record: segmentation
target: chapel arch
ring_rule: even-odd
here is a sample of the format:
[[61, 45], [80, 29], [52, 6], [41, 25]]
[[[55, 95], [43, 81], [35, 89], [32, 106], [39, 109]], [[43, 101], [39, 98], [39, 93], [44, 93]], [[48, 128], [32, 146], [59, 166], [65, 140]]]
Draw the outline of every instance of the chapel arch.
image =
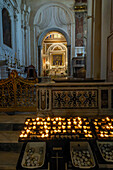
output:
[[60, 33], [56, 31], [52, 31], [48, 33], [47, 33], [43, 40], [42, 45], [41, 57], [42, 63], [41, 75], [44, 76], [55, 76], [59, 77], [63, 76], [67, 76], [68, 63], [67, 54], [67, 43], [66, 39], [63, 34]]
[[[70, 40], [68, 36], [63, 30], [56, 28], [52, 29], [47, 30], [40, 35], [38, 41], [38, 70], [39, 76], [43, 76], [47, 75], [52, 76], [50, 75], [63, 76], [69, 76], [70, 74], [70, 65], [71, 51], [71, 47]], [[45, 49], [46, 50], [44, 54], [44, 49], [46, 47], [43, 47], [45, 39], [46, 39], [47, 42], [47, 36], [51, 36], [55, 35], [53, 36], [57, 35], [63, 37], [60, 39], [55, 39], [51, 40], [54, 42], [49, 42], [51, 44]], [[56, 62], [52, 61], [57, 59], [54, 58], [60, 58], [57, 60], [60, 60], [59, 62], [57, 61]], [[50, 41], [51, 38], [49, 37], [49, 41]], [[46, 75], [46, 71], [48, 72]]]

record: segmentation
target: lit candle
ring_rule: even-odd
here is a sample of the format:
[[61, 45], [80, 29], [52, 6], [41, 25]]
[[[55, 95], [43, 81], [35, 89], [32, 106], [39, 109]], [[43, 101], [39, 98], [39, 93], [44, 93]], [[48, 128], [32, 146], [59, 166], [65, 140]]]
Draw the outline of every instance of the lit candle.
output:
[[86, 129], [87, 127], [88, 126], [83, 126], [83, 129]]
[[67, 126], [68, 129], [71, 129], [71, 126]]
[[79, 121], [80, 126], [82, 123], [82, 121]]
[[105, 134], [100, 134], [100, 138], [101, 136], [103, 139], [104, 135]]
[[20, 138], [24, 137], [23, 133], [22, 135], [21, 133]]
[[87, 133], [87, 130], [84, 130], [85, 133]]
[[43, 134], [40, 136], [43, 138], [46, 136]]
[[66, 122], [63, 122], [63, 125], [66, 125]]
[[37, 125], [40, 125], [42, 123], [38, 122], [37, 121]]
[[48, 116], [47, 121], [50, 121], [50, 117], [49, 118]]
[[79, 116], [78, 118], [79, 122], [81, 119]]
[[42, 120], [43, 121], [45, 121], [44, 117]]
[[60, 120], [58, 119], [60, 118], [56, 117], [56, 121]]
[[40, 124], [43, 125], [43, 122], [41, 120]]
[[54, 133], [57, 133], [57, 130], [54, 130]]
[[24, 127], [25, 131], [27, 128], [28, 127]]
[[62, 123], [63, 122], [58, 122], [58, 125], [61, 125]]
[[46, 134], [45, 133], [45, 137], [48, 137], [50, 135]]
[[45, 130], [46, 133], [49, 133], [49, 130]]
[[56, 121], [53, 121], [53, 124], [56, 124]]
[[88, 118], [83, 118], [83, 121], [86, 121], [87, 119]]
[[30, 120], [31, 119], [27, 119], [28, 123]]
[[89, 123], [90, 122], [85, 122], [85, 125], [88, 125]]
[[24, 134], [24, 137], [27, 137], [27, 134]]
[[44, 125], [44, 128], [47, 129], [49, 127], [46, 125]]
[[65, 118], [62, 118], [62, 121], [65, 121]]
[[26, 121], [25, 124], [28, 125], [28, 121]]
[[79, 127], [77, 128], [82, 129], [82, 126], [80, 125], [77, 126]]
[[66, 130], [63, 130], [63, 133], [66, 133]]
[[94, 122], [94, 125], [97, 125], [97, 122]]
[[36, 126], [33, 126], [33, 129], [36, 129]]
[[110, 129], [110, 125], [109, 127], [107, 124], [106, 129]]
[[72, 133], [76, 133], [76, 131], [74, 130], [72, 130]]
[[33, 125], [36, 125], [36, 122], [33, 122]]
[[110, 136], [106, 134], [105, 133], [105, 137], [109, 138], [108, 137]]
[[28, 129], [25, 131], [28, 133], [31, 131]]
[[38, 118], [37, 116], [36, 121], [39, 121], [39, 117]]
[[100, 128], [98, 126], [94, 126], [96, 127], [94, 128], [98, 130]]
[[32, 119], [32, 121], [35, 121], [35, 119]]
[[52, 135], [53, 131], [53, 130], [51, 130], [50, 132]]
[[59, 118], [60, 122], [62, 119], [60, 116]]
[[76, 126], [77, 122], [76, 121], [73, 122]]
[[40, 126], [40, 129], [43, 129], [43, 126]]
[[61, 133], [61, 130], [58, 129], [58, 133]]
[[110, 121], [110, 118], [108, 117], [105, 118], [107, 119], [105, 120]]
[[62, 129], [65, 129], [66, 127], [67, 126], [62, 126]]
[[68, 124], [71, 125], [71, 122], [69, 120]]

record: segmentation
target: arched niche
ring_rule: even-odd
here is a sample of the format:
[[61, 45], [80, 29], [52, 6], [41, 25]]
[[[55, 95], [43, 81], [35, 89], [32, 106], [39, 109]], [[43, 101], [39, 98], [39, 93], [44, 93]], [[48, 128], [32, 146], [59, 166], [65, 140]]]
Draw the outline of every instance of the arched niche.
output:
[[11, 21], [9, 13], [7, 9], [5, 8], [3, 8], [2, 11], [2, 20], [3, 34], [3, 43], [9, 47], [12, 48], [12, 44], [11, 33]]

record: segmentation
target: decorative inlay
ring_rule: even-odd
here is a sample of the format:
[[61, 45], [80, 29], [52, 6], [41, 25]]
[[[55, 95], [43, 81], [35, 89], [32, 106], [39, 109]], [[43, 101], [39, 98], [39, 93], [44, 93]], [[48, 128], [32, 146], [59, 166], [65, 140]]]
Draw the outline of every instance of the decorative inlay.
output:
[[95, 109], [93, 108], [98, 108], [98, 91], [96, 89], [86, 90], [82, 90], [76, 89], [78, 90], [53, 90], [52, 93], [52, 102], [53, 100], [52, 105], [53, 109], [73, 109], [88, 108]]

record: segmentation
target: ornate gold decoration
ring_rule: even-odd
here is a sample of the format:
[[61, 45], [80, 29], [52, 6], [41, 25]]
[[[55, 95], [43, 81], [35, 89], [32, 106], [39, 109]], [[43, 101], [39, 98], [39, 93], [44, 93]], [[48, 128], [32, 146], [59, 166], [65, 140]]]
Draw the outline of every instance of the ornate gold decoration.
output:
[[18, 76], [18, 74], [16, 70], [13, 70], [10, 75], [8, 79], [2, 80], [0, 82], [0, 111], [32, 111], [36, 111], [36, 83], [38, 83], [38, 79], [32, 80], [26, 80]]

